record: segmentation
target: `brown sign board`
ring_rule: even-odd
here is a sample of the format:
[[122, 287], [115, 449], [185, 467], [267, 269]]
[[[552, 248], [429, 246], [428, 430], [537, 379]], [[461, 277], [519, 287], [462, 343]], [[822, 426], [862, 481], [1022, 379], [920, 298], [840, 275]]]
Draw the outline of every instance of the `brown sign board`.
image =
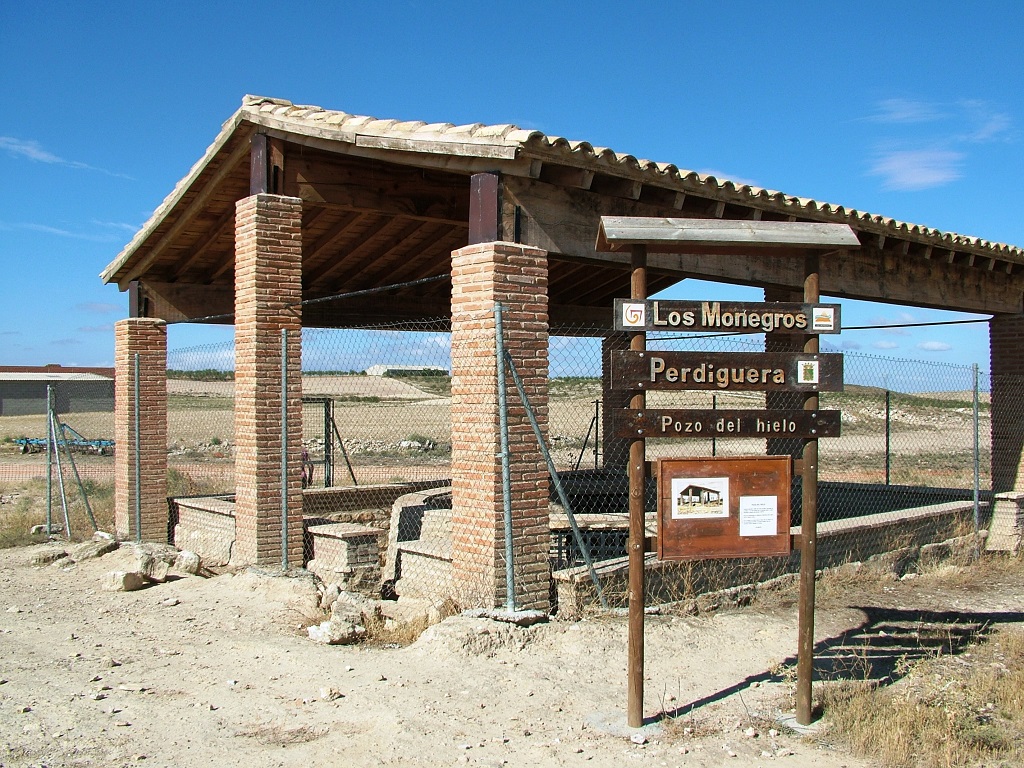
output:
[[702, 301], [646, 300], [615, 299], [614, 328], [620, 331], [664, 331], [780, 333], [815, 334], [832, 334], [841, 332], [841, 304], [767, 303]]
[[725, 438], [730, 437], [803, 438], [838, 437], [841, 431], [841, 411], [714, 409], [656, 409], [634, 410], [625, 409], [614, 412], [614, 437], [629, 439], [668, 438]]
[[749, 391], [843, 391], [843, 358], [842, 354], [764, 353], [727, 352], [723, 353], [618, 350], [612, 353], [611, 385], [613, 389], [633, 391], [676, 390]]
[[753, 457], [703, 458], [666, 458], [658, 460], [657, 471], [658, 518], [658, 558], [664, 560], [679, 560], [717, 558], [788, 556], [791, 547], [790, 524], [792, 459], [787, 456], [758, 456]]

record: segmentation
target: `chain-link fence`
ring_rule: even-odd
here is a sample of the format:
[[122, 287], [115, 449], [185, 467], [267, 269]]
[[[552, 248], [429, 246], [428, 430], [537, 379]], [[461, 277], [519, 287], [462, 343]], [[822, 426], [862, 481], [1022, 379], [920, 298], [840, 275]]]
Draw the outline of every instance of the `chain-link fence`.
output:
[[98, 526], [111, 531], [113, 518], [114, 378], [97, 373], [51, 373], [26, 371], [0, 377], [0, 545], [30, 541], [30, 530], [35, 526], [49, 526], [52, 532], [89, 536]]
[[[452, 539], [472, 532], [454, 529], [451, 505], [452, 364], [476, 349], [453, 347], [447, 317], [345, 330], [304, 330], [302, 345], [304, 515], [307, 519], [306, 556], [320, 562], [328, 579], [333, 573], [371, 593], [435, 596], [450, 593]], [[989, 392], [996, 386], [1019, 403], [1024, 395], [1024, 380], [976, 378], [975, 369], [846, 353], [843, 392], [822, 394], [820, 408], [842, 411], [842, 436], [820, 440], [819, 511], [823, 561], [857, 560], [915, 542], [972, 530], [976, 511], [983, 527], [992, 485], [990, 435], [1001, 431], [990, 424]], [[624, 406], [623, 396], [601, 386], [608, 349], [624, 349], [624, 336], [582, 325], [561, 327], [550, 337], [546, 448], [559, 478], [562, 494], [551, 479], [511, 479], [514, 496], [540, 484], [549, 498], [550, 567], [556, 570], [582, 568], [584, 548], [596, 561], [622, 561], [626, 538], [628, 494], [621, 440], [616, 440], [610, 411]], [[232, 342], [171, 350], [168, 354], [168, 493], [172, 498], [211, 499], [210, 505], [229, 504], [234, 490], [234, 351]], [[46, 439], [44, 414], [7, 414], [0, 415], [4, 451], [0, 466], [6, 496], [47, 476], [45, 453], [20, 453], [21, 439]], [[764, 455], [766, 439], [698, 436], [647, 440], [647, 458]], [[780, 406], [761, 392], [713, 391], [649, 392], [648, 409], [761, 409]], [[766, 348], [759, 338], [650, 333], [648, 349], [751, 353]], [[70, 405], [61, 417], [89, 438], [113, 436], [112, 398], [88, 411]], [[721, 564], [722, 580], [777, 574], [793, 568], [785, 558], [768, 563]], [[110, 483], [112, 459], [98, 454], [78, 458], [79, 471], [97, 484]], [[679, 567], [671, 597], [714, 585], [715, 578], [694, 575], [693, 564]], [[539, 449], [528, 426], [510, 436], [512, 451]], [[653, 480], [647, 493], [649, 533], [656, 534]], [[793, 452], [793, 440], [767, 440], [771, 453]], [[793, 486], [793, 526], [800, 524], [799, 478]], [[493, 375], [482, 373], [469, 389], [493, 387]], [[516, 390], [509, 378], [509, 409], [522, 409]], [[599, 569], [613, 580], [617, 562], [610, 562]], [[494, 430], [493, 424], [469, 424], [464, 429]]]

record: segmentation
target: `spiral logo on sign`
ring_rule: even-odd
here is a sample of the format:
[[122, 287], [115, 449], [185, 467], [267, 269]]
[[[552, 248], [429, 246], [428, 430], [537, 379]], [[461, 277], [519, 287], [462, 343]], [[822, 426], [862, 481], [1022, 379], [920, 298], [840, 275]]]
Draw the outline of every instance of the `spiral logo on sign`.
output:
[[645, 325], [646, 306], [643, 304], [624, 304], [622, 308], [623, 312], [623, 325], [629, 327], [641, 327]]

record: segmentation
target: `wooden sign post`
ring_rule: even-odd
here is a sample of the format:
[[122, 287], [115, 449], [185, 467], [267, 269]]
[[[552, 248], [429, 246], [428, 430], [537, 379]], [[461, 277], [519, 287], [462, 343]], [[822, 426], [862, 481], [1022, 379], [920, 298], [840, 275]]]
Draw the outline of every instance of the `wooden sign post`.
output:
[[[616, 434], [631, 439], [629, 463], [629, 601], [627, 722], [630, 727], [643, 726], [645, 491], [645, 438], [686, 436], [684, 432], [694, 431], [713, 436], [803, 437], [800, 599], [798, 642], [797, 723], [811, 722], [811, 682], [813, 669], [818, 459], [818, 437], [839, 432], [839, 413], [819, 411], [819, 392], [842, 389], [842, 356], [820, 354], [818, 333], [839, 333], [839, 306], [819, 304], [819, 253], [860, 247], [856, 236], [848, 225], [814, 223], [602, 217], [596, 248], [601, 251], [631, 250], [631, 299], [615, 301], [615, 328], [632, 332], [629, 351], [612, 355], [612, 387], [632, 392], [629, 411], [616, 417]], [[659, 254], [684, 253], [730, 257], [757, 254], [799, 254], [805, 257], [803, 304], [745, 304], [733, 302], [648, 302], [646, 273], [649, 247]], [[646, 330], [712, 330], [804, 334], [803, 352], [797, 355], [765, 353], [746, 355], [646, 352]], [[646, 391], [650, 389], [761, 390], [804, 392], [803, 410], [712, 413], [708, 411], [646, 411]], [[704, 523], [702, 518], [729, 517], [731, 507], [718, 516], [707, 511], [696, 515], [701, 526], [718, 531], [731, 546], [745, 534], [783, 540], [788, 551], [788, 530], [780, 536], [778, 514], [771, 520], [772, 501], [788, 500], [788, 489], [764, 496], [751, 493], [744, 504], [737, 502], [738, 535], [732, 536], [732, 523]], [[692, 503], [714, 507], [720, 490], [712, 481], [704, 488], [699, 474], [682, 487], [667, 486], [677, 507]], [[750, 549], [743, 547], [717, 556], [758, 556], [779, 546], [764, 542]], [[659, 464], [659, 495], [664, 497], [663, 481]], [[728, 477], [710, 478], [723, 487]], [[677, 509], [679, 519], [691, 516]]]
[[[646, 466], [645, 439], [641, 436], [634, 436], [629, 449], [629, 517], [628, 562], [629, 569], [628, 618], [627, 724], [637, 729], [643, 725], [645, 573], [644, 556], [646, 535], [645, 514], [645, 473]], [[633, 245], [631, 259], [631, 300], [645, 302], [647, 289], [646, 267], [647, 253], [645, 245]], [[643, 354], [646, 350], [646, 330], [640, 329], [632, 334], [630, 341], [630, 352]], [[630, 401], [631, 409], [641, 411], [645, 410], [646, 393], [641, 389], [635, 392]]]
[[[798, 634], [798, 667], [797, 672], [796, 719], [799, 724], [808, 725], [812, 722], [811, 694], [813, 671], [815, 587], [817, 530], [818, 437], [805, 438], [802, 459], [803, 470], [802, 485], [801, 547], [801, 559]], [[815, 303], [819, 298], [819, 258], [816, 253], [805, 256], [804, 302]], [[803, 351], [808, 355], [817, 355], [820, 350], [818, 334], [809, 334], [805, 339]], [[819, 405], [818, 391], [805, 393], [803, 411], [817, 412]]]

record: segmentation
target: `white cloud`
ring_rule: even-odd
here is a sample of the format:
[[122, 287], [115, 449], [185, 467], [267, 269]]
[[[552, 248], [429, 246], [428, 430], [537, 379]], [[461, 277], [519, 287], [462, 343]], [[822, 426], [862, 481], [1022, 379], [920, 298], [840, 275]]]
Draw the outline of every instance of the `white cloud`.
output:
[[877, 157], [868, 174], [883, 177], [883, 187], [888, 190], [915, 191], [941, 186], [961, 178], [959, 167], [964, 159], [963, 153], [943, 149], [928, 149], [924, 150], [896, 150], [884, 152]]
[[899, 344], [895, 342], [886, 340], [881, 340], [873, 343], [872, 346], [873, 348], [881, 350], [891, 350], [899, 348]]
[[867, 119], [874, 122], [887, 123], [916, 123], [931, 122], [943, 119], [946, 115], [940, 106], [929, 102], [898, 98], [881, 100], [877, 105], [878, 111]]
[[121, 242], [121, 238], [116, 235], [96, 235], [32, 222], [20, 222], [10, 223], [0, 222], [0, 229], [8, 231], [18, 229], [26, 230], [55, 236], [101, 243], [114, 243]]
[[963, 101], [961, 105], [972, 127], [969, 132], [959, 137], [963, 141], [979, 143], [1009, 139], [1011, 131], [1012, 123], [1010, 116], [1006, 113], [995, 110], [988, 103], [979, 100]]
[[16, 159], [25, 159], [40, 163], [59, 165], [71, 168], [96, 171], [118, 178], [131, 179], [131, 177], [123, 174], [113, 172], [78, 161], [65, 159], [45, 149], [37, 140], [24, 140], [8, 136], [0, 136], [0, 149]]
[[70, 163], [46, 150], [36, 141], [26, 141], [6, 136], [0, 136], [0, 148], [12, 156], [50, 164], [70, 165]]
[[94, 326], [85, 326], [77, 328], [80, 332], [93, 333], [112, 333], [114, 329], [113, 324], [104, 324], [106, 325]]
[[871, 325], [880, 326], [883, 333], [888, 335], [903, 336], [908, 336], [912, 333], [905, 328], [887, 327], [912, 323], [917, 322], [917, 318], [909, 312], [902, 311], [893, 316], [889, 317], [883, 316], [876, 316], [871, 319]]
[[936, 341], [928, 341], [917, 344], [917, 348], [924, 351], [935, 352], [949, 351], [949, 350], [953, 349], [952, 345], [944, 342]]
[[100, 227], [114, 229], [134, 234], [140, 227], [140, 225], [123, 222], [112, 222], [97, 220], [92, 220], [92, 224]]
[[714, 176], [718, 182], [729, 181], [738, 186], [762, 187], [756, 180], [747, 178], [715, 169], [702, 169], [697, 172], [705, 176]]
[[76, 308], [82, 311], [95, 314], [109, 314], [124, 311], [124, 306], [120, 304], [103, 302], [87, 302], [76, 305]]

